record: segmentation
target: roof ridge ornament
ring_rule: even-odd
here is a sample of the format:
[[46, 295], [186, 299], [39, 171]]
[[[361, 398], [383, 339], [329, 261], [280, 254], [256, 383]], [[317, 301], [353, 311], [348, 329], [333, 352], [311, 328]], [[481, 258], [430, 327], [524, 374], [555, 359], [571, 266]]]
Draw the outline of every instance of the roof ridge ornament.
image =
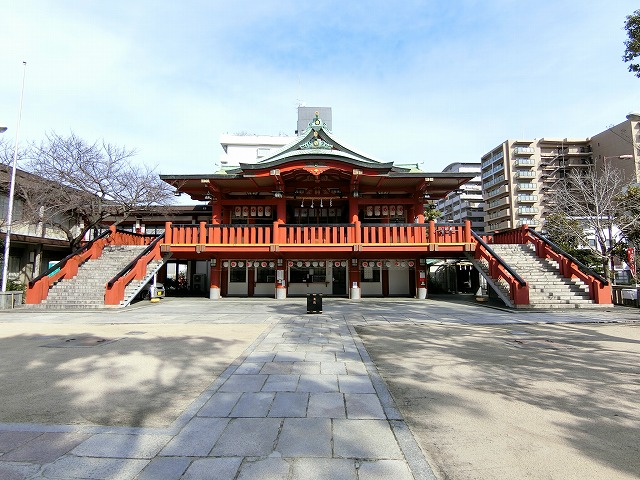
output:
[[310, 149], [316, 149], [331, 150], [333, 149], [333, 145], [326, 142], [318, 137], [318, 132], [314, 130], [314, 137], [308, 141], [303, 144], [301, 144], [299, 148], [303, 150]]
[[319, 111], [315, 111], [315, 115], [314, 117], [309, 124], [306, 130], [305, 131], [312, 129], [316, 132], [320, 131], [322, 129], [326, 129], [324, 130], [330, 131], [327, 125], [319, 116]]

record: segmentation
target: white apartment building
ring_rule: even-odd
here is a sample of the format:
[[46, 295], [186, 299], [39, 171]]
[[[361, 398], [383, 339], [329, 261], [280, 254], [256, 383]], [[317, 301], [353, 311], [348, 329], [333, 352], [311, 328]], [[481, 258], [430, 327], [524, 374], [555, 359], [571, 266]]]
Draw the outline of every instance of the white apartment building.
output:
[[589, 168], [602, 162], [607, 161], [624, 170], [629, 181], [640, 182], [640, 114], [627, 115], [627, 120], [592, 137], [578, 138], [545, 138], [529, 140], [506, 140], [481, 157], [481, 175], [486, 231], [499, 231], [518, 227], [525, 224], [540, 229], [553, 199], [556, 183], [569, 176], [573, 170]]
[[298, 117], [296, 135], [291, 136], [283, 135], [272, 136], [268, 135], [240, 134], [221, 134], [220, 141], [223, 151], [219, 160], [222, 169], [238, 167], [240, 162], [245, 163], [256, 163], [262, 158], [268, 157], [275, 151], [296, 140], [297, 134], [301, 134], [307, 127], [317, 112], [330, 130], [332, 125], [332, 107], [309, 107], [299, 106], [297, 110]]
[[459, 189], [450, 193], [447, 197], [438, 201], [436, 207], [442, 214], [438, 221], [458, 223], [463, 222], [467, 220], [471, 221], [472, 229], [478, 233], [484, 233], [485, 227], [481, 178], [481, 163], [471, 163], [455, 162], [444, 168], [442, 172], [454, 172], [475, 173], [479, 174]]
[[268, 156], [274, 151], [292, 142], [297, 137], [293, 136], [282, 136], [227, 134], [221, 134], [220, 141], [223, 151], [220, 157], [220, 164], [222, 168], [238, 167], [240, 162], [245, 163], [255, 163], [261, 159]]

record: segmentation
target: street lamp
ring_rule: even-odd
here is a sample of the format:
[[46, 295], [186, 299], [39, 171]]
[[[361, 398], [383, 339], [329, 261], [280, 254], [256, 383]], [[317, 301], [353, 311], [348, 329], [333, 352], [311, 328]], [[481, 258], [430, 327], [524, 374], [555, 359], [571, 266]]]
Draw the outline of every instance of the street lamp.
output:
[[11, 177], [8, 204], [6, 236], [5, 239], [3, 265], [1, 291], [6, 292], [8, 269], [10, 246], [10, 240], [12, 223], [13, 205], [15, 190], [15, 182], [17, 162], [19, 135], [20, 124], [22, 112], [26, 66], [26, 61], [23, 61], [23, 75], [19, 109], [17, 124]]

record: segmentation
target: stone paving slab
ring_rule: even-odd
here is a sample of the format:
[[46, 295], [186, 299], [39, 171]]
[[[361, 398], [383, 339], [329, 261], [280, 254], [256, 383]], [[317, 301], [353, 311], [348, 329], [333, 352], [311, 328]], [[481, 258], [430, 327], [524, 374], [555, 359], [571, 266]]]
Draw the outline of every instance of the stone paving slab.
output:
[[282, 422], [281, 418], [235, 418], [230, 420], [229, 424], [216, 443], [209, 456], [219, 456], [217, 457], [232, 456], [252, 457], [267, 456], [273, 453], [274, 445], [279, 433]]
[[134, 458], [149, 459], [155, 457], [158, 453], [173, 437], [169, 435], [133, 435], [111, 434], [96, 434], [80, 444], [70, 452], [76, 456], [106, 457], [104, 458]]
[[[14, 448], [10, 452], [0, 456], [0, 460], [7, 462], [23, 462], [39, 464], [44, 464], [52, 462], [61, 456], [67, 453], [86, 440], [90, 438], [89, 434], [67, 433], [57, 433], [45, 432], [37, 435], [33, 439]], [[5, 434], [14, 432], [0, 432], [0, 438]]]
[[70, 455], [66, 455], [47, 465], [46, 465], [43, 471], [43, 478], [59, 480], [79, 479], [102, 480], [110, 480], [133, 479], [149, 462], [149, 460], [137, 459], [77, 457]]
[[[431, 480], [435, 478], [353, 326], [372, 324], [400, 326], [451, 323], [516, 323], [558, 321], [588, 321], [584, 312], [557, 315], [491, 311], [466, 305], [452, 307], [430, 301], [392, 300], [356, 303], [334, 299], [324, 314], [304, 315], [304, 301], [294, 299], [283, 302], [265, 300], [219, 301], [166, 299], [159, 307], [91, 313], [62, 312], [28, 317], [30, 322], [50, 322], [61, 314], [69, 325], [122, 324], [123, 329], [144, 331], [142, 325], [159, 329], [162, 322], [206, 324], [262, 325], [258, 338], [220, 373], [207, 374], [209, 385], [168, 427], [150, 428], [0, 423], [0, 478], [137, 479], [286, 478], [290, 479], [329, 478], [369, 479], [380, 478]], [[0, 313], [0, 322], [12, 323], [14, 317]], [[207, 347], [197, 336], [188, 341]], [[139, 326], [130, 327], [132, 311]], [[19, 312], [14, 325], [27, 318]], [[597, 312], [606, 319], [609, 312]]]
[[185, 473], [181, 480], [192, 480], [223, 479], [233, 479], [237, 473], [243, 459], [239, 457], [226, 457], [222, 458], [214, 458], [198, 459], [194, 461]]
[[137, 480], [179, 480], [190, 465], [192, 460], [191, 458], [181, 457], [155, 457], [144, 469], [136, 479]]
[[302, 457], [313, 457], [330, 458], [332, 455], [332, 429], [331, 420], [327, 418], [285, 418], [283, 426], [278, 441], [276, 449], [282, 456], [291, 458]]
[[167, 445], [160, 453], [162, 456], [190, 456], [194, 457], [207, 456], [213, 447], [218, 438], [222, 433], [229, 422], [229, 418], [208, 418], [196, 417], [189, 422]]

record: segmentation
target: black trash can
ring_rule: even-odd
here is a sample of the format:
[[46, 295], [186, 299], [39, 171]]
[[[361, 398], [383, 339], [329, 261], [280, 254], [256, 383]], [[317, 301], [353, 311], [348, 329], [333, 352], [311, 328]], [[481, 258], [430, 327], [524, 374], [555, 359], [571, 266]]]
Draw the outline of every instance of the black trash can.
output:
[[307, 294], [307, 313], [322, 313], [322, 294], [313, 293], [311, 294]]

